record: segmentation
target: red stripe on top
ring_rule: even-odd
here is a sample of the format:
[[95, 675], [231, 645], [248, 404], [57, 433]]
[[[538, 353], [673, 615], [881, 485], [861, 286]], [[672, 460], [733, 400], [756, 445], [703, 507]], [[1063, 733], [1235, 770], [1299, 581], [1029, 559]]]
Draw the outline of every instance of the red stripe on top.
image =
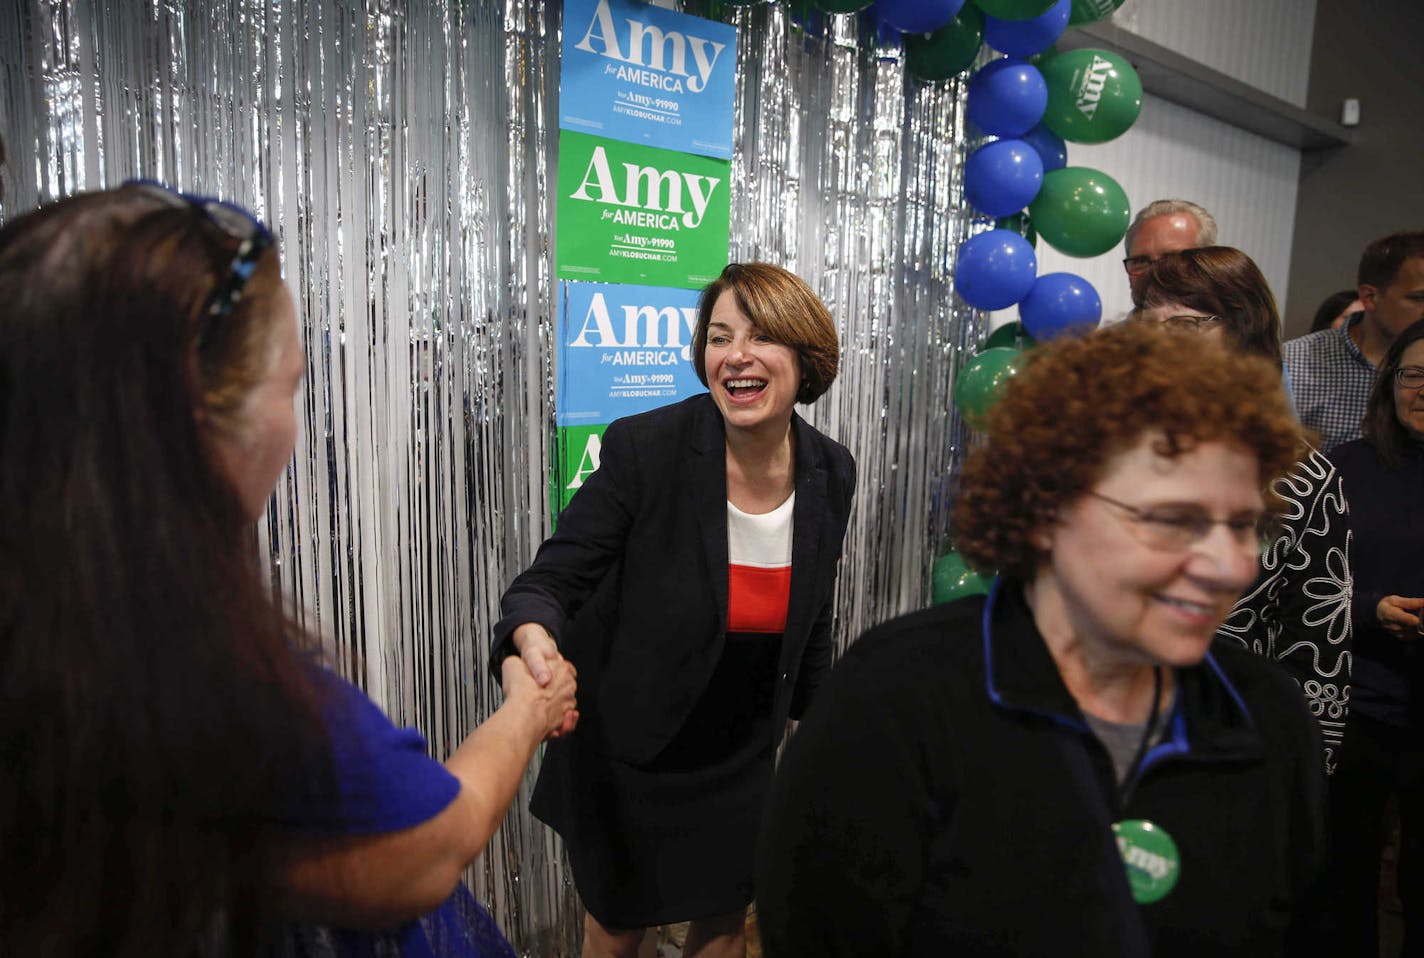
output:
[[781, 633], [785, 631], [791, 579], [791, 569], [789, 565], [777, 568], [757, 567], [729, 564], [729, 589], [728, 632]]

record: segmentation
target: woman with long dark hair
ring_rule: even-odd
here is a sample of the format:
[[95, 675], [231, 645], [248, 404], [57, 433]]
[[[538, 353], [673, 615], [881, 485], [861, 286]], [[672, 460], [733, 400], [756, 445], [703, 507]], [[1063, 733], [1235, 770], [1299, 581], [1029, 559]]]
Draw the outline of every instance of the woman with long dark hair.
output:
[[1422, 320], [1405, 329], [1386, 352], [1368, 401], [1362, 437], [1332, 449], [1349, 497], [1357, 557], [1352, 606], [1356, 644], [1350, 710], [1338, 768], [1330, 787], [1333, 861], [1331, 901], [1339, 935], [1336, 954], [1378, 954], [1378, 897], [1385, 808], [1391, 794], [1397, 798], [1400, 826], [1398, 889], [1404, 910], [1407, 955], [1417, 948], [1424, 895], [1420, 871], [1424, 866], [1424, 749], [1419, 742], [1424, 720], [1419, 708], [1424, 692], [1421, 623], [1424, 612], [1424, 324]]
[[395, 728], [359, 691], [318, 665], [314, 639], [283, 614], [259, 575], [251, 531], [294, 449], [293, 398], [305, 368], [292, 300], [280, 280], [277, 252], [265, 227], [239, 208], [146, 183], [57, 201], [0, 229], [0, 749], [6, 772], [0, 791], [0, 952], [16, 955], [248, 955], [278, 945], [290, 954], [391, 953], [510, 954], [497, 929], [457, 880], [499, 824], [537, 743], [573, 723], [573, 672], [558, 662], [542, 688], [515, 659], [504, 665], [506, 703], [442, 765], [427, 757], [419, 734]]

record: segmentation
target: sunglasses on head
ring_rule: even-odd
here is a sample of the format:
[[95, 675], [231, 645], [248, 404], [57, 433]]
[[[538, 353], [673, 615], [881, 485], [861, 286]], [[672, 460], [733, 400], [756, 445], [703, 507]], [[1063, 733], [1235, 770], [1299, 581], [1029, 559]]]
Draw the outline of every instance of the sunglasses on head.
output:
[[264, 251], [272, 245], [272, 236], [266, 227], [244, 208], [219, 199], [180, 192], [152, 180], [129, 180], [124, 185], [171, 207], [196, 209], [208, 222], [239, 243], [226, 274], [207, 303], [205, 313], [210, 320], [226, 317], [241, 299]]

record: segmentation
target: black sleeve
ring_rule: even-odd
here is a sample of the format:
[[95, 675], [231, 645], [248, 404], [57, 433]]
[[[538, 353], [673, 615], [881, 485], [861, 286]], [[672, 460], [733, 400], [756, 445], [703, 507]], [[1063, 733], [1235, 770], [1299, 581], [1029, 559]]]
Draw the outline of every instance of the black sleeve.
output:
[[1268, 546], [1263, 558], [1264, 572], [1250, 592], [1239, 601], [1220, 631], [1261, 655], [1269, 654], [1295, 679], [1321, 730], [1325, 768], [1333, 770], [1347, 701], [1353, 629], [1350, 612], [1351, 576], [1351, 537], [1342, 479], [1332, 462], [1317, 452], [1295, 464], [1276, 487], [1289, 506], [1282, 534]]
[[1292, 551], [1284, 558], [1285, 567], [1279, 595], [1280, 632], [1276, 640], [1276, 657], [1301, 688], [1319, 729], [1327, 772], [1334, 769], [1348, 697], [1353, 629], [1350, 611], [1351, 583], [1351, 534], [1342, 477], [1322, 455], [1306, 461], [1326, 471], [1299, 526]]
[[[799, 669], [790, 709], [792, 719], [801, 719], [814, 700], [831, 667], [833, 656], [833, 623], [835, 584], [838, 580], [838, 570], [811, 630]], [[833, 451], [840, 462], [840, 474], [846, 477], [844, 489], [839, 504], [841, 541], [836, 542], [838, 557], [841, 551], [856, 488], [856, 463], [847, 450], [836, 444]]]
[[1301, 721], [1294, 724], [1293, 739], [1283, 751], [1294, 757], [1292, 786], [1287, 793], [1290, 818], [1287, 841], [1293, 855], [1291, 924], [1286, 935], [1286, 954], [1297, 955], [1316, 954], [1319, 946], [1320, 914], [1331, 912], [1331, 901], [1335, 888], [1326, 871], [1326, 779], [1320, 766], [1314, 759], [1321, 747], [1319, 731], [1314, 721]]
[[494, 626], [490, 666], [497, 679], [503, 657], [514, 652], [510, 636], [517, 626], [531, 622], [539, 623], [559, 642], [567, 624], [621, 554], [637, 509], [639, 472], [631, 432], [625, 424], [615, 420], [602, 436], [599, 468], [589, 475], [558, 518], [555, 532], [540, 546], [532, 565], [512, 582], [501, 598], [501, 618]]
[[789, 710], [790, 717], [798, 720], [802, 718], [814, 700], [830, 669], [832, 656], [832, 630], [834, 588], [832, 594], [823, 605], [811, 630], [799, 668], [797, 680]]

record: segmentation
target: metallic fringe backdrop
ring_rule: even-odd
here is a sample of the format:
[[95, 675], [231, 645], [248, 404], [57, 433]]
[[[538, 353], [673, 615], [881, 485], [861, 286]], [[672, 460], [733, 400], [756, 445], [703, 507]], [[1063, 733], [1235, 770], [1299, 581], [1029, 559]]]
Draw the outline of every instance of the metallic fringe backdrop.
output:
[[[309, 351], [297, 452], [260, 529], [275, 584], [329, 641], [333, 660], [397, 720], [421, 728], [442, 757], [501, 702], [486, 669], [488, 636], [503, 586], [528, 563], [550, 524], [547, 488], [555, 376], [552, 252], [561, 5], [522, 0], [123, 0], [13, 0], [0, 10], [0, 129], [8, 157], [0, 176], [0, 216], [9, 217], [48, 200], [142, 176], [245, 204], [274, 227]], [[861, 478], [838, 587], [836, 636], [841, 647], [866, 627], [926, 602], [930, 561], [944, 545], [951, 480], [968, 435], [950, 409], [954, 371], [982, 334], [982, 319], [952, 296], [954, 250], [974, 225], [960, 199], [965, 136], [960, 85], [925, 86], [907, 77], [898, 43], [884, 42], [853, 16], [826, 16], [806, 30], [781, 2], [744, 7], [685, 0], [686, 12], [723, 18], [739, 27], [731, 258], [779, 262], [808, 279], [838, 318], [845, 356], [839, 381], [806, 417], [855, 453]], [[532, 773], [518, 804], [469, 878], [521, 953], [574, 954], [581, 914], [556, 838], [523, 810]]]

